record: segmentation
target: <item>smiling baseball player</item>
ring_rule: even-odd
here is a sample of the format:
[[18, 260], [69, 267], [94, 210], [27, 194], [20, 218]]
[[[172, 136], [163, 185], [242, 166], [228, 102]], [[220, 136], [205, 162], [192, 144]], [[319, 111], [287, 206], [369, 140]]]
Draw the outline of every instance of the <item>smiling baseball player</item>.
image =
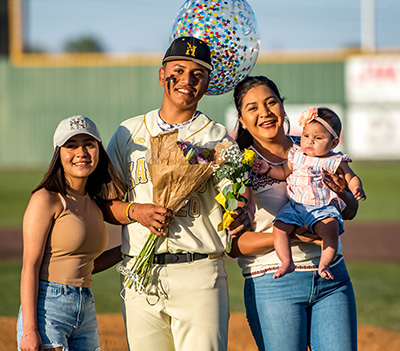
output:
[[[194, 37], [181, 37], [172, 42], [165, 54], [159, 73], [159, 82], [164, 88], [163, 99], [161, 108], [124, 121], [113, 135], [107, 149], [114, 166], [129, 188], [128, 195], [129, 205], [116, 202], [110, 205], [110, 210], [118, 219], [125, 210], [128, 223], [122, 230], [122, 241], [123, 267], [130, 268], [149, 235], [149, 231], [161, 236], [154, 260], [152, 287], [153, 295], [135, 294], [134, 289], [124, 289], [122, 303], [129, 347], [133, 350], [194, 351], [226, 350], [229, 313], [227, 279], [223, 258], [227, 241], [226, 231], [218, 232], [216, 228], [222, 219], [222, 210], [214, 198], [217, 193], [214, 181], [211, 177], [199, 191], [190, 198], [185, 206], [173, 215], [170, 210], [153, 205], [152, 184], [146, 166], [150, 156], [150, 137], [166, 131], [179, 129], [178, 139], [187, 140], [196, 145], [210, 149], [220, 142], [230, 140], [226, 129], [197, 110], [197, 104], [207, 90], [212, 69], [210, 51], [206, 43]], [[234, 234], [250, 227], [252, 221], [247, 212], [240, 208], [231, 229]], [[246, 205], [251, 209], [252, 200]]]

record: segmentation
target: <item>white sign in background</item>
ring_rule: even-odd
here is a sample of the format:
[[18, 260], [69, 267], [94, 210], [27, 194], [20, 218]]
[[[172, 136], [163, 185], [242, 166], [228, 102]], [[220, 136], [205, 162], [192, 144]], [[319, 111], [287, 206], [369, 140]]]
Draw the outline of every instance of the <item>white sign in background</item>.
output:
[[366, 56], [350, 58], [346, 63], [345, 67], [346, 99], [350, 104], [355, 103], [400, 103], [400, 55], [384, 56], [374, 55], [376, 56]]
[[354, 159], [363, 160], [400, 160], [400, 106], [396, 106], [362, 105], [351, 105], [347, 111], [347, 124], [348, 132], [346, 135], [346, 144], [348, 148], [350, 156]]
[[348, 133], [345, 140], [350, 154], [354, 159], [373, 160], [400, 160], [400, 55], [388, 55], [359, 56], [351, 58], [346, 62], [345, 73], [346, 99], [348, 103], [347, 110], [347, 119]]

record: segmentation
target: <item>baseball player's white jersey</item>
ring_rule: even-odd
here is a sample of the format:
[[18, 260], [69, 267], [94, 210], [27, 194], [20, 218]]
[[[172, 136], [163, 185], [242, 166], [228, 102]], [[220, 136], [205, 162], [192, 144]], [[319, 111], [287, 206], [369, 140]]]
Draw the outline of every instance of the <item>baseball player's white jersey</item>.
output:
[[[222, 211], [215, 199], [217, 193], [214, 180], [211, 176], [201, 189], [190, 197], [186, 205], [177, 212], [165, 238], [160, 238], [156, 253], [168, 252], [172, 253], [183, 252], [194, 252], [210, 254], [220, 254], [225, 251], [227, 239], [225, 230], [217, 232], [217, 225], [222, 221]], [[150, 136], [155, 136], [162, 132], [157, 123], [158, 109], [143, 115], [134, 117], [123, 122], [112, 137], [107, 147], [107, 151], [118, 174], [129, 186], [128, 200], [140, 203], [153, 203], [152, 186], [146, 164], [151, 158], [150, 143]], [[189, 125], [179, 131], [178, 139], [186, 139], [194, 145], [206, 148], [213, 148], [218, 142], [230, 140], [225, 127], [211, 120], [205, 115], [200, 113], [198, 117]], [[138, 255], [150, 232], [147, 228], [135, 222], [123, 227], [122, 234], [122, 253], [131, 256]]]

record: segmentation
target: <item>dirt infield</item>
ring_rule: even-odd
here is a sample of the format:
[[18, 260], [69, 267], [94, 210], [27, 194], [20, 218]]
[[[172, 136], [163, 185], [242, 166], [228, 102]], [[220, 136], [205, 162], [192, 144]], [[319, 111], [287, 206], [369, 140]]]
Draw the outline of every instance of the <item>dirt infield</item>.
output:
[[[359, 351], [391, 351], [400, 350], [400, 332], [396, 332], [368, 326], [359, 326]], [[100, 336], [103, 351], [127, 351], [124, 327], [122, 316], [113, 314], [109, 315], [99, 315], [98, 317]], [[233, 313], [230, 319], [228, 347], [228, 351], [256, 351], [257, 349], [252, 337], [246, 320], [244, 314], [240, 313]], [[15, 325], [16, 321], [16, 317], [0, 317], [0, 350], [5, 351], [11, 351], [16, 349]], [[340, 345], [337, 349], [340, 350]]]
[[[341, 238], [344, 248], [344, 254], [347, 261], [357, 260], [380, 261], [395, 261], [400, 262], [400, 237], [399, 233], [400, 223], [390, 224], [358, 224], [354, 222], [346, 222], [345, 226], [346, 232]], [[377, 351], [400, 350], [400, 332], [392, 331], [374, 327], [360, 325], [358, 334], [360, 351]], [[127, 351], [123, 321], [121, 315], [98, 315], [100, 335], [103, 351]], [[257, 351], [256, 347], [243, 313], [233, 313], [230, 319], [228, 351]], [[22, 238], [20, 230], [0, 230], [0, 260], [20, 259], [22, 252]], [[15, 317], [0, 317], [0, 351], [7, 351], [16, 350]], [[111, 236], [109, 246], [117, 245], [119, 240], [118, 227], [109, 228]]]

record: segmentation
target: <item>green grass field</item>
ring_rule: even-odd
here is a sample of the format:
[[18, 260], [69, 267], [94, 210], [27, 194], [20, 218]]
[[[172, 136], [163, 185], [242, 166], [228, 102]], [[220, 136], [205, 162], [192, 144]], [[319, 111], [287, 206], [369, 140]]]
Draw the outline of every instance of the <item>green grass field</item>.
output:
[[[400, 290], [400, 265], [395, 263], [354, 263], [348, 263], [348, 268], [353, 282], [356, 295], [359, 324], [367, 324], [390, 329], [400, 331], [400, 300], [397, 295]], [[114, 267], [94, 276], [93, 287], [98, 313], [121, 313], [121, 308], [119, 294], [119, 276]], [[2, 301], [0, 305], [0, 316], [17, 316], [19, 304], [19, 286], [21, 262], [0, 262], [0, 270], [2, 274], [2, 283], [0, 287], [0, 294]], [[227, 264], [230, 303], [231, 311], [236, 312], [244, 312], [243, 293], [243, 285], [244, 281], [239, 268], [235, 261], [229, 260]]]

